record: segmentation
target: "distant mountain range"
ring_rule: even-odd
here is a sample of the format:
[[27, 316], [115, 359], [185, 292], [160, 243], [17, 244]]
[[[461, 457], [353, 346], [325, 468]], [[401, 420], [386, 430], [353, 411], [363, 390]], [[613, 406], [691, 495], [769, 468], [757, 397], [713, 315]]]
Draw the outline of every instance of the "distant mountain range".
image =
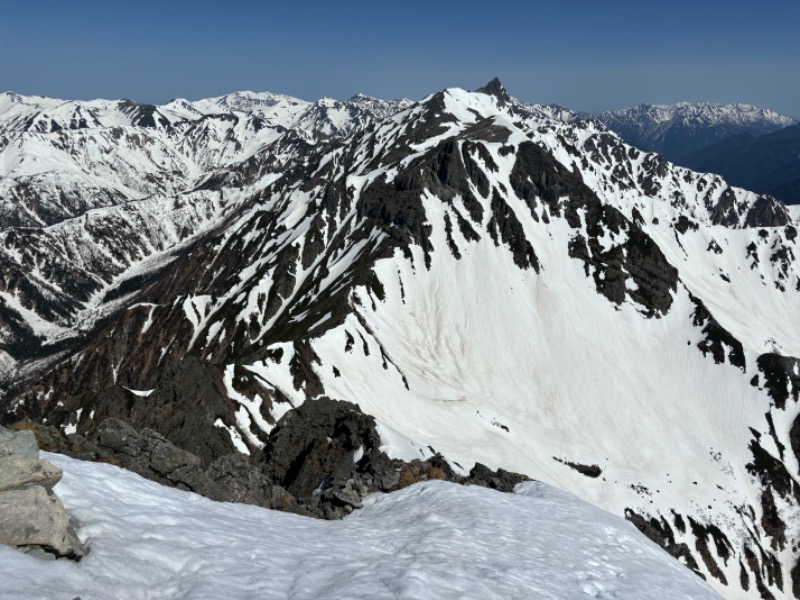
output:
[[660, 105], [642, 104], [637, 107], [615, 111], [599, 113], [593, 116], [621, 136], [625, 141], [647, 151], [661, 154], [671, 161], [679, 163], [686, 156], [732, 136], [744, 133], [756, 136], [772, 132], [796, 123], [795, 119], [768, 109], [760, 108], [747, 104], [679, 103], [671, 105]]
[[[800, 203], [800, 126], [794, 118], [747, 104], [680, 103], [672, 105], [640, 105], [634, 108], [611, 112], [604, 112], [593, 116], [629, 143], [643, 150], [660, 153], [674, 163], [702, 172], [710, 172], [720, 174], [733, 184], [756, 192], [770, 194], [788, 203]], [[575, 113], [569, 118], [579, 118], [589, 116]]]
[[800, 125], [796, 124], [761, 136], [744, 133], [722, 140], [712, 145], [683, 157], [682, 164], [696, 171], [720, 173], [734, 185], [772, 195], [788, 203], [800, 205]]

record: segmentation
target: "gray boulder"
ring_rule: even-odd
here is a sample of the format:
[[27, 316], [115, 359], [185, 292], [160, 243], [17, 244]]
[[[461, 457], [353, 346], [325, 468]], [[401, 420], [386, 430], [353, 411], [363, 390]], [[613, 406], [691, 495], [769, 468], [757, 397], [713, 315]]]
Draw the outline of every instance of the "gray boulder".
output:
[[33, 485], [39, 485], [50, 491], [59, 482], [62, 476], [62, 471], [44, 459], [36, 460], [24, 455], [13, 455], [0, 458], [0, 492], [21, 488]]
[[15, 455], [22, 455], [34, 459], [38, 459], [39, 453], [39, 449], [36, 438], [33, 432], [29, 431], [11, 431], [4, 428], [0, 427], [0, 457]]
[[53, 488], [61, 479], [62, 471], [46, 460], [39, 460], [39, 448], [34, 433], [28, 430], [12, 431], [0, 427], [0, 544], [9, 545], [41, 557], [68, 557], [78, 560], [84, 556], [86, 551], [69, 522], [64, 506], [53, 492]]
[[40, 549], [58, 556], [80, 559], [86, 552], [69, 523], [68, 517], [63, 505], [53, 493], [40, 486], [31, 486], [0, 493], [0, 543], [17, 547], [21, 549]]

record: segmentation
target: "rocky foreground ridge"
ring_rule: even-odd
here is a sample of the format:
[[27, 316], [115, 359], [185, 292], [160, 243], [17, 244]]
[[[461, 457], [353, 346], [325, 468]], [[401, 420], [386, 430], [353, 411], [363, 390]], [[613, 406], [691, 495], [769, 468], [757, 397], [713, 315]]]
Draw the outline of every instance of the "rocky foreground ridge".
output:
[[[114, 463], [159, 483], [195, 492], [217, 501], [238, 502], [327, 519], [338, 519], [361, 507], [361, 500], [370, 493], [395, 491], [421, 481], [441, 480], [511, 492], [518, 482], [530, 480], [525, 476], [500, 470], [494, 471], [480, 464], [475, 465], [467, 476], [458, 475], [442, 456], [434, 452], [430, 458], [407, 461], [391, 458], [380, 449], [381, 442], [374, 419], [351, 403], [321, 398], [289, 412], [280, 419], [262, 452], [250, 457], [239, 453], [222, 456], [209, 463], [198, 456], [178, 447], [156, 431], [146, 428], [138, 431], [122, 420], [111, 418], [100, 423], [89, 439], [77, 434], [66, 435], [57, 428], [29, 422], [17, 422], [18, 437], [25, 436], [28, 446], [35, 448], [34, 433], [43, 449], [83, 459]], [[40, 461], [51, 476], [55, 470], [47, 461]], [[50, 490], [58, 477], [47, 479]]]

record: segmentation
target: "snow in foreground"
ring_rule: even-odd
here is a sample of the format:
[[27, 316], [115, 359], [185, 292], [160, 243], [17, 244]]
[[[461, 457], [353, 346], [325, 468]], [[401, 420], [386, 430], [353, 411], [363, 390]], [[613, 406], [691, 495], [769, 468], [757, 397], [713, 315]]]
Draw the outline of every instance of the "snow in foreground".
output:
[[415, 485], [393, 494], [371, 496], [364, 509], [339, 522], [321, 521], [247, 506], [213, 502], [200, 496], [160, 486], [111, 465], [89, 463], [49, 454], [45, 456], [65, 471], [56, 490], [77, 522], [80, 538], [91, 537], [91, 554], [78, 565], [65, 560], [43, 562], [0, 545], [0, 599], [58, 598], [92, 600], [151, 598], [344, 598], [601, 598], [646, 599], [719, 598], [706, 584], [642, 536], [628, 522], [541, 483], [522, 484], [514, 495], [436, 481]]

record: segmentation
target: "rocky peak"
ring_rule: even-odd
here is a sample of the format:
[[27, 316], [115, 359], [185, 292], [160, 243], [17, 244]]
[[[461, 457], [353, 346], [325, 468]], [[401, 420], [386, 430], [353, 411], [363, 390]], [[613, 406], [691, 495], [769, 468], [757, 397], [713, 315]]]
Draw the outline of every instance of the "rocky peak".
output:
[[510, 96], [497, 76], [485, 85], [477, 89], [476, 92], [482, 93], [496, 97], [499, 101], [502, 106], [512, 100]]

